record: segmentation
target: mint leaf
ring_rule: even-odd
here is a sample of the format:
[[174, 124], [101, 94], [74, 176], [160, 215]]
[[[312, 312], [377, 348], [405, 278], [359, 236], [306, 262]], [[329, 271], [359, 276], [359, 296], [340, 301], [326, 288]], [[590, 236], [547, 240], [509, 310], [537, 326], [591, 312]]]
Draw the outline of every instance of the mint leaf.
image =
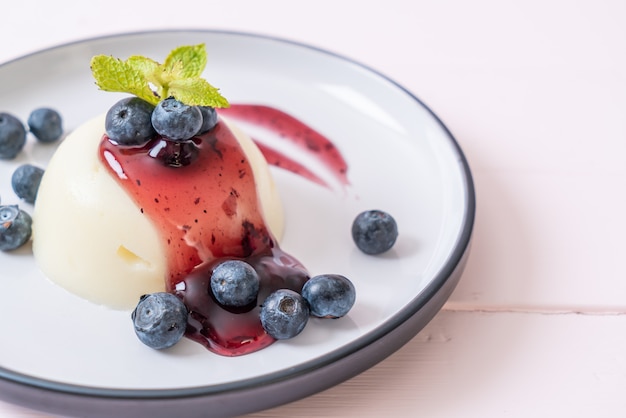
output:
[[164, 65], [160, 66], [157, 72], [157, 76], [160, 84], [167, 88], [171, 82], [177, 79], [182, 79], [183, 69], [182, 62], [178, 61], [173, 63], [173, 65], [167, 67]]
[[210, 84], [206, 80], [199, 78], [176, 79], [170, 83], [169, 90], [169, 95], [182, 102], [188, 105], [195, 106], [208, 106], [221, 108], [230, 106], [228, 102], [219, 92], [219, 90]]
[[99, 88], [105, 91], [131, 93], [147, 101], [154, 103], [155, 99], [154, 95], [145, 77], [140, 72], [133, 68], [125, 62], [110, 56], [99, 55], [92, 58], [91, 63], [92, 73]]
[[172, 50], [166, 59], [163, 65], [164, 68], [173, 73], [178, 72], [176, 67], [180, 65], [180, 78], [191, 78], [200, 77], [205, 68], [207, 62], [207, 58], [205, 44], [201, 44], [193, 46], [182, 46]]
[[132, 94], [155, 105], [161, 100], [171, 96], [186, 104], [217, 107], [229, 107], [228, 101], [220, 94], [218, 89], [214, 87], [201, 77], [207, 62], [206, 50], [204, 44], [189, 46], [183, 46], [176, 48], [168, 54], [163, 64], [146, 57], [136, 55], [130, 57], [125, 61], [109, 56], [99, 55], [92, 58], [91, 63], [92, 72], [97, 84], [102, 90], [116, 92], [124, 92]]
[[131, 56], [125, 61], [130, 67], [139, 72], [148, 80], [152, 77], [155, 72], [159, 67], [159, 63], [149, 58], [141, 56]]

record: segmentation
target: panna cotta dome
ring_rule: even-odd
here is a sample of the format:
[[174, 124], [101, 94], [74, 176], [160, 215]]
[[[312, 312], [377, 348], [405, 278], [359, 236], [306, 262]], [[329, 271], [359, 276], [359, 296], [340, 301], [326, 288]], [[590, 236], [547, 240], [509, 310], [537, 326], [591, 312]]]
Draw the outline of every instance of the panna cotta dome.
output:
[[[105, 116], [101, 115], [81, 125], [64, 140], [49, 163], [39, 189], [33, 217], [33, 251], [39, 267], [47, 277], [70, 292], [95, 303], [118, 309], [133, 308], [141, 295], [166, 290], [167, 263], [166, 250], [154, 225], [111, 174], [100, 159], [98, 149], [103, 137]], [[259, 150], [249, 137], [233, 124], [222, 118], [237, 139], [252, 168], [261, 210], [266, 223], [273, 236], [279, 240], [283, 233], [284, 221], [282, 205], [267, 163]]]

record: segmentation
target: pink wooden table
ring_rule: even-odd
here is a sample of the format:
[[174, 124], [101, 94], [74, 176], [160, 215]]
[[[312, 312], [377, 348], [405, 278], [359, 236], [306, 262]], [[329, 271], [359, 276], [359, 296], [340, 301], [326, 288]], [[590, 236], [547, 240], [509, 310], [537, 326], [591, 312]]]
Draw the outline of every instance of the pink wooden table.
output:
[[[417, 95], [438, 114], [459, 141], [473, 169], [478, 205], [472, 253], [463, 278], [446, 306], [419, 335], [394, 355], [368, 371], [321, 394], [250, 417], [495, 417], [619, 417], [626, 411], [626, 278], [623, 267], [626, 227], [626, 3], [619, 0], [569, 2], [529, 0], [523, 2], [475, 1], [414, 2], [387, 0], [293, 2], [275, 0], [172, 3], [158, 0], [144, 3], [115, 0], [86, 2], [59, 0], [52, 2], [12, 2], [2, 8], [0, 62], [49, 46], [92, 36], [158, 28], [217, 28], [268, 34], [307, 43], [345, 55], [381, 71]], [[0, 402], [1, 417], [42, 417], [47, 415]]]

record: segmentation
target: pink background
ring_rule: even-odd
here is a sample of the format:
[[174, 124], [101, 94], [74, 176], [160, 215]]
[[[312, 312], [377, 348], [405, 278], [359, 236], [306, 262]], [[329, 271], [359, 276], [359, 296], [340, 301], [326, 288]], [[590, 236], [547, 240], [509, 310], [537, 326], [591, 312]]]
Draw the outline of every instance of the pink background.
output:
[[[626, 1], [438, 1], [367, 0], [298, 2], [283, 0], [248, 1], [130, 2], [126, 0], [88, 1], [57, 0], [52, 2], [11, 2], [3, 6], [0, 63], [43, 48], [88, 37], [147, 29], [170, 28], [226, 29], [271, 35], [311, 44], [346, 56], [376, 69], [405, 86], [434, 110], [456, 137], [468, 158], [476, 184], [478, 208], [471, 258], [457, 290], [436, 318], [399, 352], [363, 374], [325, 392], [251, 417], [413, 417], [618, 417], [626, 411], [626, 275], [622, 267], [626, 229]], [[46, 415], [0, 402], [1, 417], [42, 417]]]

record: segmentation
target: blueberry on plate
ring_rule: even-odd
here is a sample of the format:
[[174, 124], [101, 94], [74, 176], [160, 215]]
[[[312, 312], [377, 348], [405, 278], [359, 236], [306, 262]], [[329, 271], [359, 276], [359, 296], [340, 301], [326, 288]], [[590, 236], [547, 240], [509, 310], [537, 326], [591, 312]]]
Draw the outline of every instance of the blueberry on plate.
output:
[[225, 306], [238, 307], [242, 307], [248, 305], [256, 300], [258, 294], [260, 281], [258, 274], [250, 264], [240, 260], [228, 260], [217, 265], [212, 272], [210, 284], [213, 294], [219, 303]]
[[39, 167], [29, 164], [24, 164], [20, 166], [13, 172], [11, 180], [12, 187], [17, 196], [29, 203], [35, 203], [36, 197], [41, 180], [44, 173], [44, 170]]
[[269, 335], [278, 340], [293, 338], [303, 330], [308, 321], [310, 312], [307, 304], [300, 294], [294, 291], [287, 289], [279, 289], [267, 297], [261, 308], [260, 317], [261, 323], [264, 329]]
[[311, 315], [323, 318], [339, 318], [345, 316], [350, 310], [355, 303], [356, 295], [355, 288], [351, 281], [342, 275], [334, 274], [326, 274], [312, 277], [304, 285], [302, 291], [302, 295], [309, 305]]
[[153, 112], [151, 120], [153, 126], [157, 133], [168, 139], [176, 141], [188, 140], [197, 134], [201, 128], [203, 123], [203, 116], [198, 106], [189, 106], [173, 98], [169, 98], [158, 103]]
[[38, 108], [31, 112], [27, 121], [30, 130], [39, 141], [47, 143], [56, 141], [61, 138], [63, 132], [61, 115], [56, 110], [49, 108]]
[[161, 292], [149, 294], [141, 296], [138, 304], [130, 316], [133, 321], [135, 332], [140, 341], [151, 348], [158, 349], [163, 349], [168, 348], [176, 344], [183, 336], [186, 330], [188, 313], [186, 307], [180, 299], [171, 293]]
[[353, 222], [352, 229], [352, 236], [355, 243], [360, 250], [367, 254], [373, 255], [382, 253], [392, 248], [396, 241], [398, 234], [398, 230], [396, 222], [394, 218], [386, 212], [379, 210], [370, 210], [360, 213]]
[[111, 107], [108, 111], [105, 118], [105, 130], [109, 138], [114, 142], [120, 145], [133, 146], [138, 146], [144, 144], [154, 137], [156, 133], [151, 122], [152, 113], [154, 109], [153, 105], [137, 97], [129, 97], [120, 100]]
[[26, 139], [26, 130], [21, 121], [11, 114], [5, 113], [0, 113], [0, 159], [14, 159], [24, 146]]
[[0, 250], [5, 251], [10, 251], [18, 248], [25, 244], [30, 239], [32, 232], [32, 219], [29, 214], [20, 209], [17, 205], [0, 205]]

